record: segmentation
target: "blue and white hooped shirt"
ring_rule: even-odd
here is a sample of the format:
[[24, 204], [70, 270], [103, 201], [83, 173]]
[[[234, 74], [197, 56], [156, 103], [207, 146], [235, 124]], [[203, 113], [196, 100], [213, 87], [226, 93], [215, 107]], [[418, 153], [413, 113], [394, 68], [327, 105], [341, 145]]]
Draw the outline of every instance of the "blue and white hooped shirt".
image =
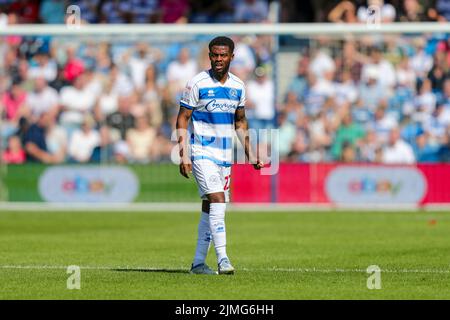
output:
[[243, 81], [231, 73], [228, 73], [228, 78], [224, 84], [214, 78], [210, 69], [200, 73], [194, 77], [188, 83], [184, 91], [179, 106], [189, 109], [193, 111], [189, 128], [191, 135], [191, 156], [193, 161], [200, 159], [207, 159], [223, 166], [231, 166], [233, 152], [234, 118], [236, 109], [245, 107], [245, 89]]

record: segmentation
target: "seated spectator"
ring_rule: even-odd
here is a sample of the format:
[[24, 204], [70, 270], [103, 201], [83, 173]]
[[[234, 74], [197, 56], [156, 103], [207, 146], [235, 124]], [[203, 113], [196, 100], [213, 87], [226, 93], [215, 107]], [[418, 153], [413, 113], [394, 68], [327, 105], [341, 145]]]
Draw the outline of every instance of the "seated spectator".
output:
[[383, 52], [381, 48], [377, 46], [375, 46], [370, 49], [370, 62], [364, 65], [361, 71], [361, 79], [366, 82], [370, 76], [376, 77], [377, 84], [383, 88], [383, 90], [388, 90], [394, 87], [396, 83], [396, 77], [395, 70], [393, 66], [388, 60], [383, 57]]
[[437, 15], [437, 20], [441, 22], [445, 22], [450, 21], [450, 0], [437, 0], [436, 3], [436, 8], [438, 16]]
[[297, 72], [295, 77], [293, 78], [288, 87], [288, 92], [293, 92], [298, 98], [302, 96], [304, 94], [308, 84], [307, 75], [308, 77], [308, 70], [309, 58], [306, 56], [302, 56], [299, 60], [297, 66]]
[[434, 112], [428, 117], [423, 121], [423, 128], [425, 132], [429, 135], [429, 141], [435, 144], [441, 144], [447, 133], [447, 129], [450, 125], [450, 110], [443, 105], [438, 103]]
[[118, 110], [112, 113], [106, 117], [106, 121], [107, 125], [119, 131], [122, 140], [126, 140], [126, 132], [135, 126], [135, 119], [131, 112], [131, 104], [130, 97], [126, 96], [121, 96], [118, 100]]
[[77, 57], [77, 48], [74, 46], [68, 46], [66, 50], [66, 62], [63, 68], [64, 79], [68, 82], [71, 83], [79, 76], [84, 72], [85, 68], [84, 63], [81, 59]]
[[80, 8], [81, 16], [82, 21], [84, 21], [88, 23], [98, 23], [99, 21], [99, 6], [101, 2], [101, 0], [74, 0], [72, 4], [76, 5]]
[[342, 146], [342, 150], [341, 155], [340, 162], [347, 163], [351, 163], [356, 161], [356, 153], [355, 146], [350, 143], [347, 141], [345, 141]]
[[356, 145], [360, 140], [364, 138], [365, 134], [364, 129], [359, 125], [353, 122], [352, 115], [348, 113], [343, 116], [341, 125], [339, 127], [336, 133], [335, 138], [331, 146], [331, 153], [332, 157], [336, 160], [340, 160], [342, 156], [342, 148], [345, 142], [351, 145]]
[[429, 142], [427, 134], [422, 134], [417, 136], [415, 145], [414, 146], [414, 151], [417, 162], [421, 162], [434, 163], [439, 161], [439, 154], [440, 146]]
[[416, 160], [412, 147], [407, 143], [400, 138], [400, 132], [398, 128], [395, 128], [390, 131], [387, 145], [383, 149], [382, 162], [385, 164], [414, 164]]
[[13, 82], [7, 91], [1, 95], [0, 114], [4, 113], [6, 122], [6, 125], [9, 124], [13, 126], [17, 126], [18, 122], [21, 117], [27, 117], [29, 114], [29, 108], [27, 104], [27, 92], [22, 89], [19, 82]]
[[365, 74], [365, 79], [360, 82], [359, 89], [358, 102], [356, 103], [360, 106], [363, 106], [373, 113], [376, 109], [381, 103], [386, 102], [387, 97], [383, 87], [378, 83], [378, 79], [379, 75], [378, 71], [374, 68], [367, 68]]
[[145, 76], [145, 84], [144, 89], [142, 95], [142, 101], [146, 106], [151, 119], [151, 125], [156, 127], [160, 127], [163, 121], [162, 100], [162, 91], [157, 79], [156, 69], [153, 65], [149, 65], [146, 71]]
[[131, 6], [131, 2], [127, 0], [105, 0], [102, 4], [101, 11], [101, 15], [100, 22], [103, 23], [117, 24], [128, 23], [131, 21], [132, 16], [131, 11], [132, 7]]
[[52, 59], [50, 57], [47, 53], [39, 52], [34, 55], [29, 68], [28, 75], [31, 78], [43, 77], [48, 82], [55, 80], [57, 75], [57, 66], [56, 62]]
[[113, 92], [113, 84], [109, 79], [105, 84], [104, 89], [100, 95], [97, 101], [95, 106], [94, 111], [95, 118], [97, 122], [101, 123], [111, 114], [117, 111], [118, 107], [118, 99], [119, 97], [117, 93]]
[[374, 116], [374, 120], [371, 124], [373, 130], [375, 130], [379, 144], [385, 144], [388, 140], [389, 134], [393, 129], [398, 127], [398, 123], [396, 118], [386, 112], [386, 106], [380, 105], [375, 112]]
[[129, 0], [130, 4], [131, 23], [139, 24], [153, 23], [159, 22], [160, 18], [160, 8], [161, 4], [158, 3], [158, 0]]
[[121, 137], [115, 137], [113, 133], [108, 126], [104, 125], [99, 128], [99, 134], [100, 140], [98, 145], [94, 147], [90, 160], [90, 162], [100, 163], [108, 163], [114, 161], [114, 143]]
[[443, 105], [448, 109], [450, 109], [450, 78], [446, 78], [443, 84], [442, 94], [439, 94], [438, 97], [438, 103]]
[[150, 51], [146, 43], [138, 43], [135, 48], [132, 48], [137, 52], [128, 52], [124, 58], [125, 62], [128, 66], [130, 73], [131, 79], [135, 88], [140, 92], [142, 91], [145, 85], [146, 75], [146, 71], [149, 66], [154, 63], [157, 58], [156, 53]]
[[76, 78], [72, 86], [67, 86], [62, 88], [60, 94], [60, 103], [62, 110], [60, 120], [61, 124], [69, 128], [76, 128], [80, 126], [86, 113], [92, 111], [97, 97], [96, 98], [95, 94], [87, 89], [87, 80], [86, 75], [82, 74]]
[[197, 65], [195, 60], [191, 59], [189, 49], [185, 47], [181, 49], [178, 56], [178, 60], [170, 62], [168, 66], [166, 75], [168, 83], [172, 98], [178, 101], [180, 96], [187, 83], [197, 72]]
[[149, 125], [149, 117], [145, 114], [142, 115], [137, 117], [136, 116], [135, 127], [128, 130], [126, 134], [126, 140], [128, 145], [130, 149], [130, 157], [134, 162], [145, 163], [149, 162], [152, 156], [152, 148], [154, 148], [155, 139], [157, 133], [155, 129]]
[[218, 0], [214, 1], [206, 0], [190, 0], [190, 9], [189, 22], [196, 23], [230, 23], [234, 22], [234, 9], [233, 2], [225, 0]]
[[117, 65], [113, 64], [112, 63], [109, 75], [109, 79], [111, 80], [113, 84], [113, 89], [112, 87], [113, 92], [119, 95], [123, 96], [130, 95], [132, 94], [134, 90], [132, 82], [127, 75], [122, 72], [121, 71]]
[[380, 13], [379, 11], [381, 23], [390, 23], [395, 21], [396, 17], [396, 10], [394, 6], [388, 3], [385, 3], [384, 0], [367, 0], [367, 6], [361, 6], [357, 11], [357, 17], [360, 22], [366, 23], [371, 15], [377, 14], [372, 12], [369, 10], [376, 7], [380, 8]]
[[341, 1], [332, 9], [328, 15], [328, 19], [330, 22], [339, 23], [353, 23], [357, 22], [356, 12], [356, 8], [354, 4], [350, 1], [344, 0], [346, 1]]
[[433, 58], [425, 51], [426, 41], [423, 37], [416, 37], [413, 41], [415, 51], [413, 56], [410, 59], [409, 63], [415, 74], [417, 78], [421, 81], [426, 78], [428, 74], [431, 70], [433, 66]]
[[288, 91], [285, 103], [280, 107], [281, 111], [285, 113], [288, 121], [294, 124], [295, 124], [298, 118], [298, 117], [302, 116], [303, 112], [304, 112], [303, 107], [304, 106], [300, 103], [296, 94], [294, 91]]
[[272, 80], [267, 76], [267, 72], [263, 67], [258, 67], [255, 71], [255, 80], [249, 80], [247, 87], [247, 103], [246, 105], [250, 127], [255, 130], [262, 129], [268, 129], [272, 128], [275, 114], [274, 99], [274, 85]]
[[279, 143], [279, 154], [281, 159], [287, 157], [292, 148], [292, 144], [294, 143], [296, 134], [296, 130], [295, 126], [292, 122], [288, 121], [287, 114], [286, 112], [282, 112], [278, 115], [278, 119], [279, 141], [283, 143]]
[[436, 96], [432, 91], [432, 85], [430, 80], [426, 78], [423, 82], [419, 92], [419, 95], [417, 95], [415, 100], [415, 104], [417, 108], [416, 112], [423, 112], [428, 115], [430, 115], [434, 110], [436, 106], [437, 101]]
[[366, 133], [366, 135], [359, 145], [360, 160], [364, 162], [376, 162], [376, 155], [377, 151], [380, 147], [380, 145], [377, 139], [376, 132], [372, 129], [369, 128]]
[[269, 10], [268, 6], [267, 1], [263, 0], [245, 0], [238, 2], [235, 12], [235, 22], [244, 23], [258, 23], [267, 20]]
[[34, 82], [34, 90], [28, 94], [27, 103], [30, 109], [32, 116], [34, 120], [39, 118], [40, 114], [44, 112], [54, 111], [58, 111], [59, 105], [59, 96], [57, 91], [53, 88], [48, 85], [46, 80], [42, 77], [37, 77]]
[[98, 131], [94, 129], [95, 123], [94, 119], [90, 115], [86, 115], [83, 119], [82, 123], [81, 128], [74, 131], [72, 136], [71, 136], [68, 148], [68, 153], [71, 160], [76, 162], [83, 163], [88, 162], [91, 158], [95, 147], [99, 146], [100, 142], [100, 135]]
[[230, 65], [230, 71], [242, 80], [246, 81], [252, 73], [256, 67], [256, 61], [255, 56], [253, 50], [250, 45], [251, 39], [247, 37], [236, 36], [232, 38], [235, 44], [234, 57]]
[[17, 14], [19, 23], [30, 24], [37, 23], [39, 18], [39, 1], [19, 0], [15, 1], [10, 1], [11, 5], [9, 7], [9, 11]]
[[22, 147], [20, 139], [18, 136], [13, 135], [8, 138], [8, 142], [6, 150], [3, 151], [2, 156], [2, 162], [6, 163], [7, 164], [20, 164], [24, 163], [26, 159], [26, 155], [25, 152]]
[[403, 0], [403, 3], [402, 10], [399, 16], [398, 21], [401, 22], [423, 22], [428, 20], [426, 13], [424, 9], [421, 5], [418, 0]]
[[161, 12], [162, 18], [162, 23], [188, 23], [188, 16], [190, 7], [189, 4], [189, 0], [161, 0], [160, 6], [162, 13]]
[[63, 24], [65, 19], [66, 9], [66, 4], [64, 1], [56, 0], [42, 0], [39, 11], [39, 16], [42, 22], [46, 24]]
[[23, 143], [27, 156], [27, 161], [36, 162], [40, 162], [49, 164], [53, 164], [60, 163], [64, 161], [63, 155], [59, 154], [51, 154], [47, 147], [46, 138], [47, 130], [52, 120], [52, 116], [49, 112], [45, 112], [40, 115], [38, 122], [34, 124], [32, 124], [24, 134]]
[[58, 116], [57, 110], [53, 110], [49, 112], [50, 117], [48, 125], [46, 132], [46, 141], [47, 149], [49, 153], [56, 156], [60, 156], [62, 159], [66, 160], [67, 155], [68, 141], [68, 136], [67, 132], [65, 128], [58, 124], [57, 119], [57, 114]]

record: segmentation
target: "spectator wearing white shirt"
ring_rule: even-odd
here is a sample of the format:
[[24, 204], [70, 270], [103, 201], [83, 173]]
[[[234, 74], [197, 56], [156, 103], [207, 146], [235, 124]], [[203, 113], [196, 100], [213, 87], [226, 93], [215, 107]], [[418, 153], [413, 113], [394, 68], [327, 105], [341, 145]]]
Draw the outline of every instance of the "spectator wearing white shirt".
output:
[[173, 99], [178, 100], [179, 96], [182, 92], [187, 82], [197, 74], [197, 65], [196, 61], [190, 58], [189, 48], [184, 47], [179, 51], [178, 59], [169, 63], [167, 70], [166, 76], [168, 81], [170, 94]]
[[374, 69], [378, 75], [377, 80], [378, 84], [384, 88], [385, 90], [393, 88], [396, 82], [396, 75], [395, 70], [393, 66], [390, 62], [383, 58], [383, 54], [382, 49], [376, 46], [370, 49], [370, 56], [371, 62], [364, 65], [361, 72], [361, 77], [363, 81], [366, 81], [368, 77], [368, 73], [370, 69]]
[[390, 131], [389, 136], [389, 140], [387, 146], [383, 149], [382, 158], [382, 162], [385, 164], [414, 164], [416, 160], [413, 149], [408, 143], [401, 139], [399, 128], [395, 128]]
[[33, 60], [33, 64], [29, 66], [28, 75], [30, 78], [45, 77], [46, 81], [50, 82], [56, 79], [57, 73], [57, 66], [56, 62], [52, 59], [45, 53], [39, 53], [39, 52], [34, 55]]
[[33, 117], [37, 120], [41, 113], [51, 111], [58, 109], [59, 103], [59, 96], [57, 91], [53, 88], [48, 85], [44, 77], [39, 77], [34, 80], [34, 90], [28, 94], [27, 99], [27, 103], [30, 108]]
[[86, 88], [86, 78], [84, 73], [76, 78], [72, 86], [63, 87], [60, 92], [60, 101], [62, 112], [60, 119], [61, 124], [68, 127], [70, 130], [78, 126], [82, 123], [84, 115], [93, 109], [96, 99], [95, 94]]
[[426, 42], [423, 37], [419, 37], [414, 40], [415, 47], [416, 51], [413, 57], [411, 57], [409, 62], [411, 67], [414, 71], [418, 79], [422, 79], [426, 78], [428, 73], [430, 72], [433, 66], [433, 58], [425, 52], [425, 46]]
[[272, 127], [275, 114], [274, 99], [274, 85], [272, 80], [267, 75], [267, 73], [264, 68], [258, 67], [255, 71], [256, 80], [249, 80], [247, 88], [247, 102], [246, 106], [247, 108], [250, 127], [254, 129], [267, 129]]
[[128, 60], [128, 66], [130, 73], [131, 79], [135, 88], [140, 91], [144, 89], [145, 83], [146, 70], [155, 60], [154, 55], [149, 52], [148, 47], [146, 43], [137, 43], [136, 50], [135, 54], [130, 56]]
[[235, 43], [234, 57], [230, 65], [230, 71], [245, 82], [249, 77], [254, 70], [256, 66], [256, 62], [254, 53], [249, 44], [252, 40], [248, 37], [243, 38], [237, 36], [232, 38]]
[[83, 119], [81, 129], [76, 129], [71, 137], [68, 150], [70, 158], [75, 162], [84, 163], [88, 162], [91, 158], [93, 151], [100, 143], [100, 135], [98, 131], [93, 128], [95, 123], [93, 119], [90, 115], [86, 115]]
[[134, 88], [132, 82], [127, 75], [126, 75], [122, 72], [120, 70], [118, 66], [114, 64], [112, 64], [109, 76], [113, 84], [113, 92], [119, 95], [120, 96], [127, 96], [131, 95], [134, 90]]
[[367, 7], [365, 6], [360, 7], [357, 11], [357, 17], [359, 21], [364, 23], [368, 22], [369, 17], [378, 14], [372, 12], [373, 8], [379, 8], [380, 22], [387, 23], [394, 22], [396, 18], [396, 10], [394, 6], [388, 3], [384, 3], [384, 0], [367, 0]]

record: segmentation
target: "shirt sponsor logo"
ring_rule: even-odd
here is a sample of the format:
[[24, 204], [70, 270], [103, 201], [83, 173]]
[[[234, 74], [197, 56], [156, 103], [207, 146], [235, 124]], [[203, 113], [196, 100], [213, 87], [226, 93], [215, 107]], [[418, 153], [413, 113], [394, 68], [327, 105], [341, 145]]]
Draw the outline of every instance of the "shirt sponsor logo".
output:
[[236, 107], [235, 104], [227, 103], [217, 103], [216, 99], [214, 99], [210, 101], [205, 105], [205, 109], [208, 111], [213, 111], [217, 109], [218, 109], [225, 112], [228, 111], [232, 110]]

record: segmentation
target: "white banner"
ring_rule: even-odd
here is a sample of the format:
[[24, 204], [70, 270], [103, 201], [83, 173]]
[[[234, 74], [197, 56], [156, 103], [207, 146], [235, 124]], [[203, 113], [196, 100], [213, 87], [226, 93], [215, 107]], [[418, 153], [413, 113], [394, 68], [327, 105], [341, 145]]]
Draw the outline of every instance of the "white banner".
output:
[[125, 203], [132, 202], [139, 192], [139, 181], [133, 172], [129, 169], [125, 167], [81, 166], [55, 166], [46, 169], [39, 179], [39, 191], [41, 196], [45, 201], [50, 202], [85, 203], [83, 202], [108, 203], [114, 202], [119, 203]]
[[427, 185], [426, 180], [421, 171], [413, 167], [346, 166], [340, 166], [335, 169], [327, 176], [325, 184], [326, 193], [331, 202], [341, 204], [416, 204], [420, 202], [426, 193]]

